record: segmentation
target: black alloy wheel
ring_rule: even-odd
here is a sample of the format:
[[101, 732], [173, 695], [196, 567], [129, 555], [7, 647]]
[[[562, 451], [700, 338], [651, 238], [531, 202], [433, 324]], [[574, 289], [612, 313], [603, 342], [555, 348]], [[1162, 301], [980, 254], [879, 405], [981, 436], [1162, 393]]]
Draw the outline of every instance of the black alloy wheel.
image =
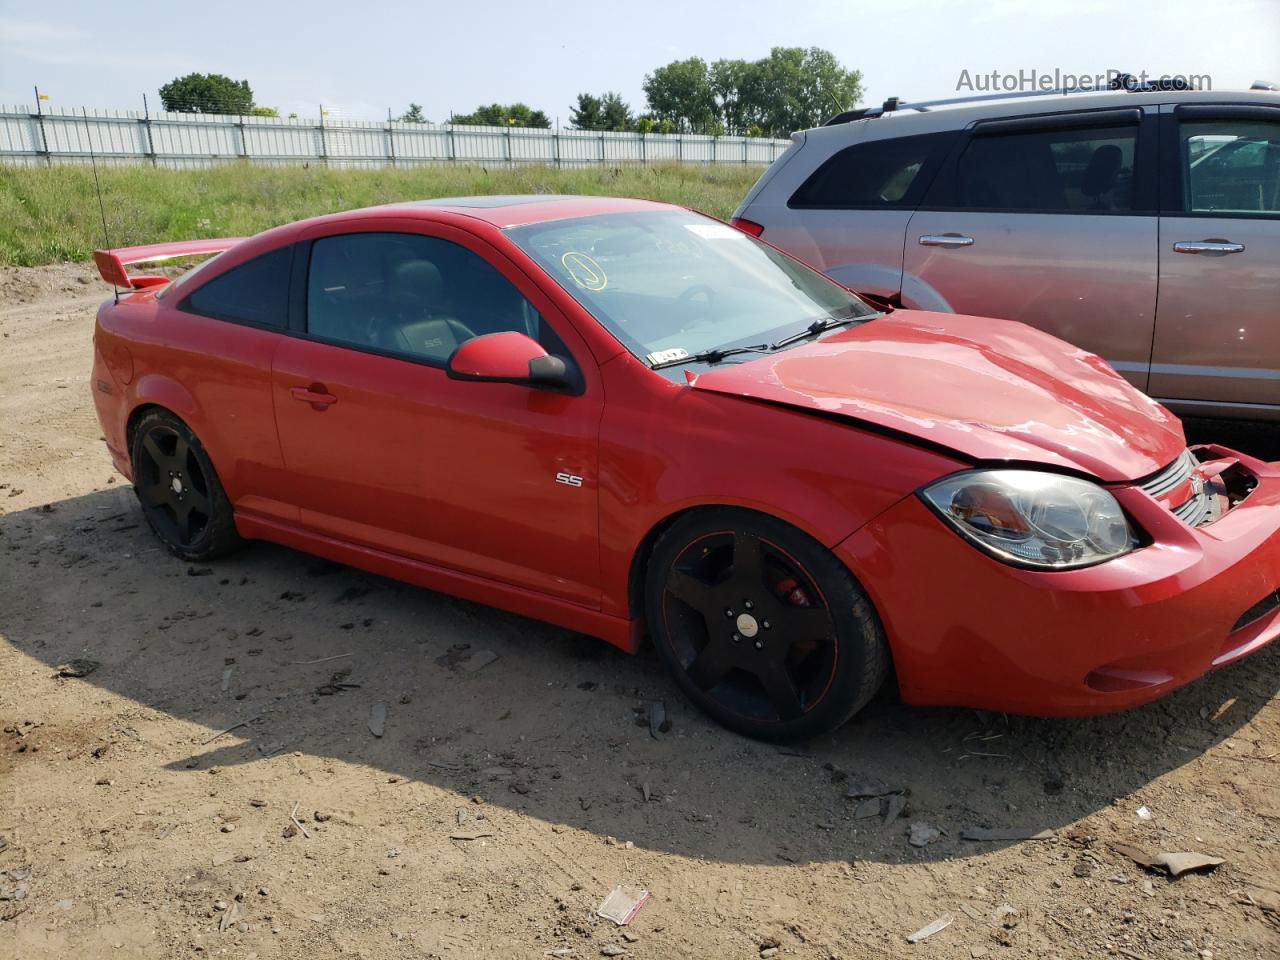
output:
[[207, 455], [190, 429], [180, 420], [165, 411], [155, 411], [144, 416], [134, 431], [132, 455], [135, 491], [150, 528], [171, 551], [186, 560], [205, 560], [224, 553], [239, 543], [231, 507]]
[[704, 710], [728, 726], [755, 738], [782, 740], [814, 736], [839, 727], [871, 698], [888, 672], [888, 655], [881, 627], [867, 599], [842, 563], [820, 544], [786, 524], [764, 515], [726, 508], [696, 512], [683, 518], [658, 540], [649, 570], [648, 623], [659, 651], [684, 689]]

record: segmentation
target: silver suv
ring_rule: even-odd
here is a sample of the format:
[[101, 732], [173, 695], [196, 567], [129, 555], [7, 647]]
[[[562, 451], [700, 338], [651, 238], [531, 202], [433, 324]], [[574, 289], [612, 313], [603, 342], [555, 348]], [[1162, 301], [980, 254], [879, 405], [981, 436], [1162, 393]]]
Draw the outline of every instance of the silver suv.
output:
[[1152, 90], [990, 97], [980, 103], [955, 100], [916, 105], [890, 100], [881, 108], [846, 112], [820, 127], [793, 135], [793, 145], [763, 174], [734, 215], [733, 221], [850, 287], [912, 308], [1000, 317], [1029, 323], [1102, 356], [1134, 384], [1182, 414], [1280, 420], [1280, 92], [1259, 83], [1248, 93]]

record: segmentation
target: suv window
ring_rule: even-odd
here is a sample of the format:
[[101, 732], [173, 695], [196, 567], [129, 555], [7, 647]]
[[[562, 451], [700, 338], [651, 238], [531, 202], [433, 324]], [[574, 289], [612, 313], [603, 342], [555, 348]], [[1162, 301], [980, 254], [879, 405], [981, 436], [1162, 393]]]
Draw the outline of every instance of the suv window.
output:
[[314, 241], [310, 259], [307, 300], [307, 332], [316, 338], [442, 366], [458, 345], [473, 337], [501, 331], [522, 331], [540, 342], [548, 352], [570, 359], [564, 344], [536, 310], [499, 271], [481, 257], [450, 241], [413, 234], [387, 233], [360, 233], [322, 238]]
[[1222, 120], [1203, 122], [1185, 122], [1181, 124], [1181, 153], [1183, 170], [1184, 210], [1192, 212], [1221, 213], [1280, 213], [1280, 123], [1263, 121]]
[[951, 133], [939, 133], [871, 141], [847, 147], [830, 157], [793, 195], [787, 205], [793, 208], [841, 209], [897, 207], [913, 204], [920, 196], [955, 136]]
[[192, 292], [181, 305], [180, 309], [196, 314], [222, 320], [253, 325], [283, 328], [286, 324], [292, 248], [286, 246], [248, 261], [205, 283]]
[[994, 211], [1126, 213], [1134, 210], [1134, 162], [1138, 132], [1137, 124], [1117, 127], [1040, 130], [974, 136], [961, 155], [955, 174], [954, 195], [945, 206]]

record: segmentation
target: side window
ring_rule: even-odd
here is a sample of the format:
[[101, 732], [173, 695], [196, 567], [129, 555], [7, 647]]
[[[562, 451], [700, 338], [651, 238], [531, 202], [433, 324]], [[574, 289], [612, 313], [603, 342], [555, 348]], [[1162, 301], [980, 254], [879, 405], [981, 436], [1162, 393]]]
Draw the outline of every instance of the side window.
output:
[[954, 196], [947, 205], [978, 210], [1001, 211], [1090, 213], [1128, 213], [1134, 209], [1135, 182], [1134, 169], [1138, 129], [1137, 125], [1100, 128], [1071, 128], [973, 136], [960, 158], [955, 175]]
[[828, 209], [855, 209], [900, 207], [915, 204], [956, 135], [941, 133], [878, 140], [847, 147], [830, 157], [793, 195], [788, 204], [792, 208]]
[[1280, 123], [1248, 120], [1201, 121], [1181, 123], [1181, 154], [1184, 209], [1190, 212], [1225, 214], [1240, 213], [1280, 213]]
[[182, 302], [180, 309], [203, 316], [239, 323], [281, 328], [286, 327], [292, 247], [286, 246], [248, 261], [201, 285]]
[[413, 234], [363, 233], [321, 238], [312, 245], [307, 288], [307, 331], [312, 337], [442, 365], [461, 343], [476, 336], [503, 331], [522, 331], [540, 342], [549, 353], [570, 358], [564, 344], [531, 304], [493, 266], [474, 253], [452, 242]]

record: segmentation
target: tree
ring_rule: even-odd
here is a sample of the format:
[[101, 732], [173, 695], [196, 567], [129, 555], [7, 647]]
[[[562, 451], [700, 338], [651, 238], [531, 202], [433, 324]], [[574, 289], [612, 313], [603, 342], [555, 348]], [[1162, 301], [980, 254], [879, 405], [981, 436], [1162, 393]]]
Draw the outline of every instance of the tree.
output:
[[509, 105], [493, 104], [479, 107], [472, 114], [456, 115], [452, 118], [452, 123], [456, 124], [490, 126], [511, 126], [548, 128], [552, 125], [546, 114], [540, 110], [535, 110], [523, 103], [518, 102]]
[[662, 66], [645, 78], [644, 89], [654, 121], [669, 121], [678, 129], [714, 133], [725, 130], [733, 134], [752, 129], [779, 136], [821, 124], [830, 116], [856, 104], [861, 97], [861, 72], [844, 69], [832, 53], [820, 48], [775, 48], [761, 60], [721, 59], [709, 66], [696, 57]]
[[862, 93], [860, 71], [844, 69], [833, 54], [821, 48], [774, 47], [767, 58], [758, 62], [760, 101], [752, 105], [758, 113], [752, 118], [770, 133], [788, 135], [793, 131], [817, 126], [833, 115], [851, 107], [860, 100]]
[[633, 125], [633, 119], [630, 107], [622, 98], [620, 94], [615, 92], [606, 92], [602, 99], [602, 110], [606, 125], [605, 129], [613, 131], [626, 131], [631, 129]]
[[678, 132], [676, 124], [672, 120], [665, 118], [660, 119], [647, 114], [636, 118], [634, 124], [636, 132], [643, 134], [673, 134]]
[[244, 115], [249, 113], [254, 105], [252, 92], [247, 80], [235, 81], [221, 74], [208, 74], [192, 73], [182, 77], [176, 78], [160, 88], [159, 92], [164, 109], [169, 112]]
[[737, 133], [750, 123], [754, 99], [758, 99], [759, 72], [755, 64], [739, 59], [732, 60], [722, 59], [712, 64], [709, 73], [709, 82], [716, 101], [717, 113], [721, 121], [730, 132]]
[[601, 99], [588, 93], [580, 93], [577, 97], [577, 105], [570, 108], [570, 124], [573, 128], [583, 130], [601, 130], [603, 119]]
[[576, 107], [570, 107], [570, 122], [572, 127], [582, 130], [617, 131], [626, 131], [633, 128], [633, 120], [631, 110], [619, 93], [609, 91], [598, 97], [586, 93], [578, 94]]
[[402, 122], [424, 123], [427, 121], [423, 113], [422, 105], [411, 102], [407, 111], [398, 118]]
[[264, 117], [279, 117], [279, 113], [277, 108], [266, 106], [260, 106], [256, 105], [251, 107], [247, 112], [249, 116]]
[[646, 76], [642, 85], [650, 111], [657, 120], [670, 120], [679, 130], [705, 130], [717, 117], [717, 103], [711, 84], [707, 64], [700, 58], [694, 57], [681, 61], [676, 61], [658, 68]]

